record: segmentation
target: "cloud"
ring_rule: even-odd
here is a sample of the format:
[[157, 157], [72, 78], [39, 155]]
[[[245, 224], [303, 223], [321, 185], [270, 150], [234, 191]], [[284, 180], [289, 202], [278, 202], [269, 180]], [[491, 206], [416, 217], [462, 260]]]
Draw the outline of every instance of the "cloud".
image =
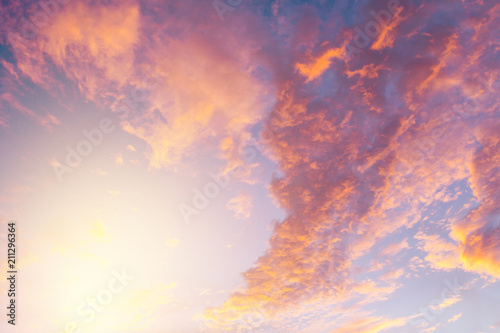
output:
[[395, 30], [400, 24], [404, 19], [401, 13], [403, 12], [404, 8], [403, 6], [399, 6], [400, 1], [395, 1], [398, 5], [395, 10], [391, 19], [390, 23], [388, 24], [381, 25], [381, 30], [376, 39], [370, 48], [373, 50], [381, 50], [387, 47], [393, 47], [397, 34]]
[[385, 318], [379, 317], [366, 317], [368, 318], [355, 319], [347, 323], [340, 328], [334, 330], [329, 333], [374, 333], [382, 331], [389, 328], [405, 326], [406, 320], [402, 318], [394, 319]]
[[453, 323], [451, 322], [455, 322], [457, 321], [462, 317], [463, 313], [460, 313], [453, 316], [453, 317], [448, 320], [448, 322]]
[[119, 166], [123, 165], [123, 157], [121, 153], [118, 153], [113, 155], [113, 160], [115, 164]]
[[[250, 127], [257, 123], [272, 100], [272, 92], [263, 80], [255, 78], [259, 65], [254, 59], [260, 49], [260, 34], [237, 29], [228, 34], [223, 33], [224, 27], [205, 14], [213, 11], [212, 3], [195, 3], [191, 1], [172, 1], [168, 4], [155, 2], [155, 11], [141, 10], [138, 1], [80, 1], [67, 3], [44, 28], [38, 31], [37, 38], [13, 48], [21, 75], [53, 93], [61, 95], [68, 84], [74, 85], [83, 96], [103, 109], [111, 109], [121, 116], [121, 125], [124, 130], [144, 140], [148, 145], [147, 153], [151, 168], [171, 167], [187, 156], [194, 158], [199, 145], [210, 140], [221, 142], [229, 138], [234, 144], [225, 147], [215, 145], [210, 148], [226, 160], [237, 160], [240, 149], [250, 138]], [[187, 20], [170, 12], [173, 7], [193, 19]], [[241, 17], [251, 26], [255, 20], [251, 14]], [[198, 30], [200, 24], [205, 24], [206, 33], [201, 36]], [[21, 10], [13, 5], [8, 10], [20, 15]], [[14, 106], [28, 113], [20, 104]], [[159, 22], [157, 16], [169, 18]], [[64, 72], [65, 78], [57, 74], [59, 70]], [[55, 118], [49, 117], [49, 121], [56, 122]], [[61, 91], [54, 93], [54, 86]]]
[[234, 217], [238, 219], [249, 218], [251, 214], [253, 206], [251, 195], [241, 194], [231, 199], [230, 199], [226, 206], [230, 210], [234, 212]]
[[441, 311], [447, 308], [452, 306], [457, 303], [463, 300], [462, 297], [458, 296], [453, 296], [442, 300], [443, 301], [439, 304], [430, 306], [431, 309], [437, 312]]
[[[91, 6], [91, 1], [79, 1], [69, 3], [61, 7], [57, 14], [50, 18], [45, 26], [38, 28], [36, 38], [20, 40], [23, 42], [12, 45], [17, 62], [17, 67], [23, 76], [29, 78], [32, 82], [54, 93], [54, 88], [64, 91], [64, 84], [60, 76], [56, 74], [58, 70], [63, 70], [67, 78], [71, 80], [85, 97], [98, 102], [102, 102], [101, 98], [112, 92], [113, 87], [122, 87], [133, 77], [134, 49], [138, 41], [139, 29], [139, 5], [131, 0], [118, 3], [95, 3]], [[5, 11], [11, 12], [13, 17], [22, 17], [24, 10], [13, 3]], [[20, 27], [11, 23], [10, 31], [16, 31]], [[102, 90], [107, 84], [110, 89]]]
[[500, 277], [500, 221], [498, 217], [500, 213], [498, 203], [500, 199], [500, 178], [498, 177], [500, 169], [498, 162], [499, 158], [500, 138], [499, 132], [500, 127], [493, 121], [478, 128], [478, 136], [482, 143], [481, 147], [471, 162], [471, 186], [480, 203], [479, 207], [473, 209], [462, 219], [453, 226], [452, 235], [461, 242], [461, 259], [467, 269]]
[[154, 59], [163, 72], [158, 89], [151, 91], [149, 99], [150, 107], [146, 114], [157, 110], [167, 122], [158, 122], [152, 117], [133, 118], [124, 124], [124, 129], [147, 142], [150, 148], [147, 155], [153, 168], [168, 167], [182, 162], [183, 156], [189, 156], [189, 151], [196, 149], [199, 144], [215, 138], [220, 142], [224, 142], [227, 137], [234, 144], [209, 147], [225, 158], [234, 159], [240, 148], [250, 137], [248, 132], [251, 125], [257, 123], [261, 116], [265, 101], [265, 87], [254, 78], [250, 72], [244, 69], [249, 65], [242, 62], [243, 53], [231, 57], [223, 51], [228, 46], [189, 34], [187, 38], [180, 40], [173, 39], [167, 44], [157, 44], [152, 52], [159, 59]]
[[383, 248], [380, 254], [386, 256], [393, 257], [400, 252], [405, 249], [409, 249], [410, 248], [406, 238], [399, 243], [393, 243], [388, 245], [387, 247]]
[[49, 131], [52, 131], [53, 127], [57, 125], [62, 125], [61, 121], [55, 116], [48, 111], [36, 107], [36, 103], [30, 100], [34, 92], [32, 88], [26, 87], [23, 81], [21, 72], [18, 67], [15, 67], [13, 63], [8, 62], [4, 59], [1, 59], [0, 64], [2, 65], [0, 73], [2, 73], [0, 80], [2, 87], [2, 93], [0, 93], [0, 126], [5, 127], [9, 127], [9, 121], [14, 117], [13, 110], [35, 122]]
[[312, 60], [308, 65], [299, 63], [295, 66], [299, 73], [307, 77], [307, 81], [310, 81], [318, 77], [324, 73], [330, 66], [333, 59], [341, 58], [345, 56], [345, 49], [341, 48], [336, 48], [328, 50], [318, 58]]
[[[486, 88], [498, 74], [497, 68], [474, 75], [495, 62], [495, 55], [487, 51], [499, 7], [488, 4], [480, 5], [474, 13], [463, 3], [447, 13], [437, 25], [432, 16], [450, 4], [435, 2], [418, 9], [409, 4], [386, 33], [372, 48], [346, 58], [339, 57], [332, 66], [332, 53], [326, 52], [324, 45], [331, 45], [328, 50], [342, 47], [344, 40], [334, 37], [326, 41], [320, 39], [302, 55], [294, 50], [280, 55], [283, 66], [292, 74], [281, 75], [283, 68], [276, 68], [277, 102], [265, 128], [273, 134], [268, 142], [269, 154], [279, 165], [283, 176], [272, 178], [271, 193], [280, 206], [287, 211], [287, 218], [275, 223], [267, 251], [244, 273], [245, 287], [231, 294], [222, 306], [207, 309], [205, 317], [223, 328], [228, 327], [253, 306], [265, 312], [269, 321], [305, 303], [314, 304], [326, 299], [341, 302], [355, 296], [351, 293], [363, 283], [359, 274], [369, 269], [357, 266], [358, 260], [371, 259], [373, 247], [398, 231], [401, 240], [383, 251], [381, 255], [393, 255], [408, 247], [407, 234], [430, 208], [450, 200], [438, 193], [462, 181], [469, 184], [482, 204], [454, 226], [453, 216], [449, 216], [445, 225], [437, 228], [439, 235], [423, 232], [417, 234], [418, 247], [426, 253], [426, 262], [438, 270], [462, 269], [498, 277], [498, 199], [497, 134], [498, 101]], [[353, 331], [378, 331], [376, 321], [352, 322]], [[401, 271], [391, 271], [384, 278], [399, 280], [403, 275]], [[361, 7], [365, 14], [375, 7], [375, 1]], [[376, 297], [382, 287], [364, 290]], [[322, 28], [328, 26], [329, 13], [325, 13]], [[465, 107], [472, 96], [477, 107]], [[473, 60], [468, 53], [473, 49], [479, 50]], [[468, 18], [456, 23], [456, 15], [464, 15]], [[412, 267], [417, 270], [427, 267], [422, 263]], [[397, 283], [388, 287], [387, 293], [397, 287]], [[479, 23], [477, 30], [466, 29]], [[235, 310], [238, 315], [226, 316]], [[381, 265], [370, 273], [385, 267]], [[464, 30], [476, 32], [469, 35]]]
[[383, 274], [380, 278], [382, 280], [396, 280], [400, 278], [400, 277], [404, 275], [405, 271], [403, 268], [399, 268], [401, 269], [395, 269]]
[[426, 259], [434, 268], [444, 270], [452, 270], [461, 266], [460, 257], [458, 253], [459, 249], [458, 245], [440, 238], [438, 235], [426, 235], [422, 233], [418, 233], [415, 237], [416, 239], [420, 240], [419, 247], [421, 250], [427, 253]]

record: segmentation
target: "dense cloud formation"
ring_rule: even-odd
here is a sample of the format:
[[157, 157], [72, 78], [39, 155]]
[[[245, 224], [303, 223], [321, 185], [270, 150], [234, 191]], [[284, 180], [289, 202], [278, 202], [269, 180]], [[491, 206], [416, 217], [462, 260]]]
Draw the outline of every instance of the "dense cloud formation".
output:
[[[436, 235], [419, 233], [421, 247], [430, 266], [445, 270], [458, 268], [499, 277], [498, 198], [498, 105], [495, 95], [498, 84], [498, 39], [495, 25], [499, 23], [499, 5], [472, 3], [457, 4], [437, 2], [420, 5], [401, 3], [391, 21], [367, 49], [349, 53], [353, 29], [346, 28], [336, 32], [348, 41], [314, 39], [316, 43], [303, 53], [293, 52], [287, 54], [284, 63], [296, 64], [294, 76], [277, 79], [278, 100], [267, 125], [269, 133], [275, 133], [270, 142], [272, 152], [284, 173], [284, 177], [273, 179], [272, 192], [289, 214], [287, 219], [276, 225], [266, 254], [244, 275], [248, 285], [247, 290], [235, 294], [220, 308], [211, 310], [208, 315], [227, 321], [226, 311], [236, 308], [242, 313], [253, 306], [264, 309], [271, 318], [277, 311], [326, 298], [341, 300], [357, 284], [361, 267], [356, 267], [355, 260], [371, 254], [378, 242], [401, 229], [412, 228], [425, 208], [438, 202], [449, 202], [441, 191], [460, 181], [468, 180], [479, 203], [463, 220], [450, 222], [452, 240], [441, 230], [435, 230]], [[371, 18], [364, 12], [385, 10], [374, 1], [359, 10], [359, 21], [354, 26], [362, 27]], [[342, 331], [377, 332], [382, 328], [368, 320], [364, 323], [356, 322]], [[326, 25], [335, 20], [330, 17], [321, 20], [318, 13], [309, 27]], [[450, 11], [452, 10], [437, 22], [436, 13]]]

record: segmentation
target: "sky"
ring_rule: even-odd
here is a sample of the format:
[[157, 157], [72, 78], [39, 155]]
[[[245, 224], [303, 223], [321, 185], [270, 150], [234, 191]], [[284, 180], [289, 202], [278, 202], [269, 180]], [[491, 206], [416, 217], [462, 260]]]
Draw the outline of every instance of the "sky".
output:
[[16, 224], [16, 322], [10, 325], [7, 313], [9, 280], [0, 281], [0, 301], [3, 311], [0, 331], [31, 333], [192, 333], [199, 332], [416, 333], [500, 333], [500, 103], [497, 97], [500, 86], [500, 3], [492, 0], [315, 0], [25, 0], [2, 1], [0, 33], [0, 271], [7, 277], [8, 223]]

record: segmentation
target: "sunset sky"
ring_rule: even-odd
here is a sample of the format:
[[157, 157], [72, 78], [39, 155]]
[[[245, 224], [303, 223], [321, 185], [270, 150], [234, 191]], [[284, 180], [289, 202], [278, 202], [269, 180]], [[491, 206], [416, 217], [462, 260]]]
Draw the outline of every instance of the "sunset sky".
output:
[[0, 35], [0, 274], [7, 276], [7, 222], [17, 221], [17, 325], [7, 324], [8, 280], [0, 279], [1, 333], [216, 333], [225, 332], [300, 333], [499, 333], [500, 325], [500, 2], [489, 0], [53, 0], [2, 1]]

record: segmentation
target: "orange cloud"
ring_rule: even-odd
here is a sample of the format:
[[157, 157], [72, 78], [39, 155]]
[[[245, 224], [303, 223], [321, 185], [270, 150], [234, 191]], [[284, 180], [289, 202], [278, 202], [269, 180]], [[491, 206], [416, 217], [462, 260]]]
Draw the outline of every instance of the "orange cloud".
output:
[[406, 320], [403, 318], [392, 319], [380, 317], [368, 317], [366, 318], [353, 320], [347, 323], [343, 326], [330, 332], [331, 333], [375, 333], [380, 332], [386, 329], [403, 326], [406, 324]]
[[406, 238], [399, 243], [394, 243], [389, 245], [383, 249], [380, 253], [382, 255], [392, 257], [394, 256], [403, 250], [406, 249], [410, 248]]
[[373, 50], [381, 50], [385, 48], [393, 46], [396, 38], [396, 33], [395, 31], [399, 24], [406, 18], [400, 15], [405, 8], [402, 6], [397, 6], [393, 15], [391, 22], [387, 25], [382, 25], [381, 30], [375, 41], [370, 48]]
[[425, 259], [436, 269], [451, 270], [461, 266], [460, 259], [458, 252], [459, 248], [458, 246], [441, 238], [437, 235], [427, 235], [420, 233], [415, 236], [416, 239], [420, 240], [419, 248], [428, 254]]
[[500, 232], [500, 226], [498, 220], [500, 193], [500, 181], [498, 176], [500, 169], [499, 165], [500, 157], [499, 151], [500, 143], [499, 126], [494, 122], [482, 125], [478, 130], [478, 138], [482, 145], [471, 164], [471, 186], [480, 203], [479, 207], [471, 210], [468, 215], [454, 225], [452, 229], [452, 236], [461, 242], [461, 259], [467, 269], [500, 277], [500, 240], [498, 236]]
[[463, 313], [460, 313], [453, 316], [453, 317], [448, 320], [449, 323], [458, 321], [461, 317], [462, 317]]
[[[106, 95], [110, 93], [113, 86], [122, 87], [133, 78], [135, 57], [134, 48], [138, 42], [140, 22], [138, 3], [130, 1], [117, 3], [99, 4], [92, 5], [88, 0], [69, 3], [61, 7], [58, 13], [52, 17], [44, 27], [39, 28], [36, 38], [15, 44], [14, 49], [17, 60], [17, 66], [25, 76], [46, 89], [53, 92], [57, 86], [60, 91], [64, 91], [64, 86], [57, 80], [52, 64], [63, 70], [68, 78], [75, 81], [81, 93], [97, 102]], [[102, 90], [106, 85], [108, 89]], [[46, 56], [50, 58], [48, 62]]]
[[345, 50], [342, 48], [332, 48], [323, 53], [322, 55], [315, 59], [311, 60], [309, 64], [304, 64], [298, 63], [294, 66], [298, 72], [307, 78], [307, 82], [308, 82], [318, 77], [324, 73], [330, 66], [333, 59], [337, 59], [345, 57]]
[[182, 161], [182, 157], [204, 139], [217, 138], [221, 141], [229, 137], [235, 144], [222, 146], [222, 157], [235, 158], [241, 144], [247, 141], [249, 137], [246, 133], [250, 125], [254, 124], [262, 117], [258, 110], [262, 110], [264, 87], [253, 78], [250, 73], [243, 71], [238, 59], [228, 58], [213, 45], [198, 37], [193, 36], [183, 41], [172, 40], [167, 46], [159, 45], [157, 50], [153, 51], [158, 57], [159, 67], [163, 69], [162, 82], [157, 90], [151, 92], [150, 101], [150, 110], [158, 109], [168, 123], [151, 120], [145, 122], [143, 117], [137, 122], [133, 117], [123, 125], [126, 131], [145, 140], [151, 148], [149, 157], [151, 166], [157, 168], [164, 166], [171, 166]]
[[[468, 50], [483, 47], [488, 38], [476, 39], [462, 35], [453, 28], [446, 29], [422, 26], [421, 22], [433, 16], [439, 5], [410, 10], [403, 20], [407, 30], [424, 31], [432, 37], [432, 42], [419, 42], [415, 34], [406, 35], [399, 32], [403, 18], [397, 15], [389, 29], [375, 42], [372, 50], [368, 50], [331, 68], [332, 48], [308, 63], [292, 52], [283, 62], [293, 64], [293, 75], [279, 77], [277, 99], [273, 113], [280, 117], [271, 117], [264, 128], [275, 134], [268, 141], [268, 155], [277, 161], [284, 176], [273, 178], [271, 193], [281, 207], [287, 211], [287, 218], [275, 224], [268, 249], [244, 275], [246, 286], [229, 296], [223, 306], [207, 309], [206, 317], [224, 327], [231, 327], [232, 319], [226, 315], [234, 309], [234, 317], [242, 316], [252, 305], [266, 313], [269, 317], [326, 299], [339, 302], [353, 296], [352, 292], [360, 283], [360, 272], [375, 272], [386, 266], [382, 263], [373, 269], [357, 267], [356, 262], [361, 259], [373, 259], [371, 250], [390, 235], [399, 234], [403, 240], [382, 251], [382, 255], [394, 255], [411, 246], [405, 238], [411, 228], [418, 223], [436, 226], [436, 234], [428, 235], [427, 231], [417, 234], [418, 248], [425, 252], [425, 260], [433, 269], [446, 270], [465, 268], [478, 273], [497, 274], [498, 243], [491, 213], [489, 228], [482, 230], [476, 240], [469, 240], [465, 248], [461, 236], [470, 234], [471, 216], [452, 227], [454, 217], [450, 216], [441, 224], [423, 219], [429, 208], [451, 200], [441, 192], [454, 184], [469, 181], [474, 191], [482, 194], [482, 213], [496, 212], [495, 195], [497, 169], [495, 155], [498, 140], [494, 128], [497, 103], [493, 95], [486, 92], [479, 94], [478, 106], [473, 115], [482, 117], [469, 122], [454, 111], [470, 94], [459, 87], [471, 73], [477, 72], [481, 66], [468, 59]], [[378, 331], [377, 322], [353, 323], [352, 331]], [[397, 281], [405, 272], [392, 269], [383, 277], [388, 281]], [[375, 296], [380, 290], [365, 284], [358, 287]], [[425, 262], [414, 260], [413, 270], [426, 269]], [[487, 123], [492, 124], [488, 134], [480, 128]], [[489, 8], [484, 6], [480, 15], [488, 17]], [[486, 52], [481, 54], [485, 62], [493, 61]], [[322, 75], [328, 69], [337, 74], [330, 77]], [[396, 283], [388, 286], [387, 293], [397, 287]], [[325, 92], [323, 84], [333, 89]], [[410, 56], [401, 58], [399, 51]]]
[[240, 219], [245, 218], [249, 218], [251, 214], [253, 206], [252, 199], [250, 195], [241, 194], [233, 198], [227, 203], [226, 207], [234, 212], [235, 218]]

